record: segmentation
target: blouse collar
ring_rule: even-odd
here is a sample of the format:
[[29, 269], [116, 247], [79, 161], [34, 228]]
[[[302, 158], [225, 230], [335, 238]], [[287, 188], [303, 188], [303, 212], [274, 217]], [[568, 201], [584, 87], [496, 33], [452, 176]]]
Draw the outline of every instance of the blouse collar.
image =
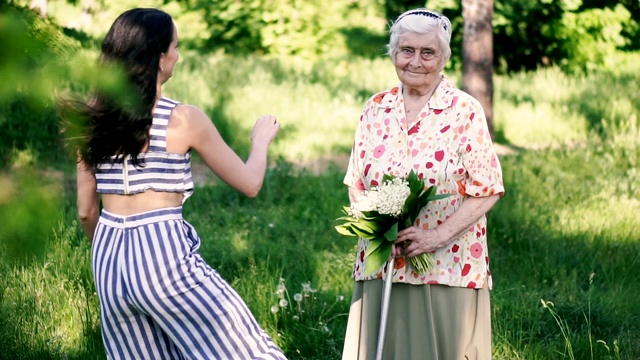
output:
[[[442, 78], [431, 98], [429, 100], [429, 108], [441, 110], [454, 106], [457, 101], [457, 89], [451, 81], [446, 76], [442, 75]], [[390, 89], [375, 96], [373, 100], [379, 108], [392, 109], [404, 113], [403, 100], [402, 94], [401, 92], [402, 84], [398, 84]]]

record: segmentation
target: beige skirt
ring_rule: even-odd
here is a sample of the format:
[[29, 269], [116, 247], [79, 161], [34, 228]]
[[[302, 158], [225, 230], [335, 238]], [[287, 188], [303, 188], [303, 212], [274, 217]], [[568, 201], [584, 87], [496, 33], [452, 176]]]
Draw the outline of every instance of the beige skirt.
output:
[[[391, 290], [383, 357], [386, 360], [491, 360], [491, 315], [489, 291], [436, 285], [414, 285], [394, 283]], [[342, 360], [375, 360], [380, 320], [383, 285], [383, 280], [356, 281], [348, 321]]]

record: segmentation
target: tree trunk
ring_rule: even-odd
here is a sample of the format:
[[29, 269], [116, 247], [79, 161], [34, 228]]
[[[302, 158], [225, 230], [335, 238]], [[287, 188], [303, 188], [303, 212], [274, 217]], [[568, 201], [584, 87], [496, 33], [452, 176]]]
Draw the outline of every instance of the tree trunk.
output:
[[45, 18], [47, 17], [47, 10], [48, 12], [47, 5], [47, 0], [31, 0], [30, 3], [30, 8], [38, 11], [40, 15], [40, 17]]
[[484, 109], [490, 133], [493, 138], [493, 83], [492, 79], [493, 71], [493, 30], [492, 26], [493, 8], [493, 0], [462, 0], [462, 10], [464, 25], [462, 51], [463, 73], [463, 89], [479, 101]]

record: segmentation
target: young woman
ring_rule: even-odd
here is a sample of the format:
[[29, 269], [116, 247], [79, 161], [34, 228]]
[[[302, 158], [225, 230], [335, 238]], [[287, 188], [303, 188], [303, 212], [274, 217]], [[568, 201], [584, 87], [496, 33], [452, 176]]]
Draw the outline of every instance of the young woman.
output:
[[78, 211], [83, 230], [92, 242], [92, 265], [95, 284], [100, 302], [102, 335], [108, 358], [118, 359], [285, 359], [284, 355], [257, 322], [241, 298], [198, 254], [200, 240], [195, 229], [182, 218], [182, 203], [194, 192], [190, 158], [191, 150], [197, 151], [210, 169], [227, 184], [250, 197], [255, 197], [261, 189], [266, 169], [268, 147], [280, 128], [275, 116], [267, 115], [259, 117], [251, 133], [252, 149], [247, 161], [242, 161], [223, 140], [210, 119], [197, 107], [183, 104], [162, 96], [162, 85], [170, 79], [179, 56], [177, 31], [171, 17], [160, 10], [139, 8], [126, 11], [115, 20], [102, 44], [101, 62], [124, 68], [135, 95], [123, 102], [97, 92], [82, 106], [79, 113], [87, 120], [86, 142], [80, 146], [77, 170]]

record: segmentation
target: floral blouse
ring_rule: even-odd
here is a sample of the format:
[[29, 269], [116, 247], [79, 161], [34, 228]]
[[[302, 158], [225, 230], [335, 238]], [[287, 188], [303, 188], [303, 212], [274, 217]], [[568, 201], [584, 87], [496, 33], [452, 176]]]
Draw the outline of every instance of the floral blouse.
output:
[[[458, 209], [467, 196], [484, 197], [504, 193], [501, 167], [488, 131], [484, 112], [479, 102], [466, 93], [456, 88], [444, 75], [434, 94], [418, 116], [417, 122], [408, 130], [401, 84], [376, 94], [365, 104], [356, 132], [350, 160], [344, 182], [348, 186], [361, 190], [367, 190], [381, 183], [384, 174], [407, 176], [412, 169], [429, 184], [438, 186], [438, 193], [448, 193], [452, 196], [430, 202], [421, 212], [415, 224], [424, 229], [432, 228], [440, 224]], [[482, 216], [468, 231], [446, 246], [435, 251], [435, 267], [425, 274], [416, 273], [409, 262], [402, 257], [396, 259], [393, 278], [395, 282], [414, 284], [440, 284], [449, 286], [475, 288], [492, 287], [487, 244], [486, 216]], [[369, 240], [359, 238], [358, 249], [352, 276], [356, 281], [383, 278], [385, 264], [371, 276], [365, 276], [364, 254]]]

